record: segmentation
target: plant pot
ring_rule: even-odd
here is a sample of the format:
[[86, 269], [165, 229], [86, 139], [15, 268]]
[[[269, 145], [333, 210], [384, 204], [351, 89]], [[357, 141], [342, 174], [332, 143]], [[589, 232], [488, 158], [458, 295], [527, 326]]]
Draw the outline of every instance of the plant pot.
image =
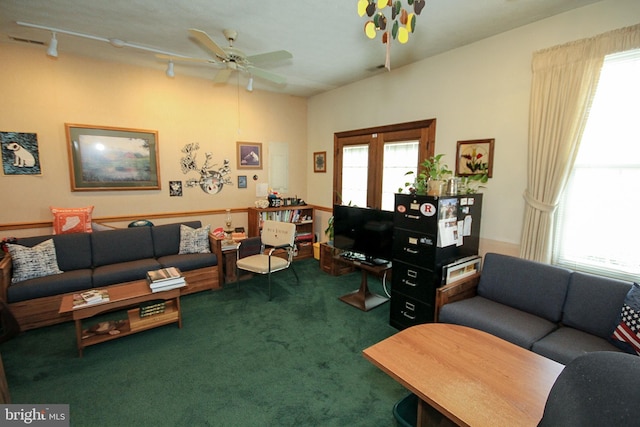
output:
[[431, 196], [440, 196], [444, 194], [446, 189], [446, 181], [440, 180], [429, 180], [428, 183], [428, 189], [427, 194]]

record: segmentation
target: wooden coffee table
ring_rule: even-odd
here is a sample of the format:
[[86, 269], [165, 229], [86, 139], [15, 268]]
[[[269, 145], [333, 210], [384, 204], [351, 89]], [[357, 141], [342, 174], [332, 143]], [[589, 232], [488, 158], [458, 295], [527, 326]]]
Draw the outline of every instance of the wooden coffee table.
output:
[[484, 332], [475, 329], [457, 325], [434, 323], [414, 326], [404, 330], [364, 350], [364, 356], [374, 364], [419, 397], [418, 414], [418, 425], [426, 425], [429, 405], [460, 426], [536, 426], [542, 417], [547, 397], [557, 377], [565, 366]]
[[[178, 327], [182, 328], [182, 321], [180, 305], [180, 288], [160, 292], [152, 293], [147, 280], [140, 280], [108, 287], [110, 301], [73, 309], [73, 295], [65, 295], [62, 300], [59, 313], [71, 313], [75, 323], [78, 353], [82, 357], [84, 347], [123, 337], [135, 333], [173, 323], [178, 323]], [[83, 337], [83, 320], [88, 319], [100, 314], [126, 308], [132, 308], [127, 311], [128, 317], [118, 329], [119, 333], [115, 334], [99, 334]], [[155, 300], [165, 300], [165, 312], [143, 317], [139, 316], [139, 304]]]

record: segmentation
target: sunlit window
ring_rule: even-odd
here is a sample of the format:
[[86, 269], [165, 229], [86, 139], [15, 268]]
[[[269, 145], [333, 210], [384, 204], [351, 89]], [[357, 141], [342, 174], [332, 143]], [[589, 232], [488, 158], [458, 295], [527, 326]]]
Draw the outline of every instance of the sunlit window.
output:
[[576, 269], [636, 281], [640, 275], [640, 252], [637, 247], [640, 240], [640, 228], [638, 224], [640, 213], [640, 134], [638, 127], [640, 120], [640, 49], [610, 56], [605, 60], [597, 90], [572, 174], [561, 201], [557, 217], [554, 250], [554, 263]]
[[[414, 180], [417, 169], [417, 163], [419, 147], [419, 141], [407, 141], [405, 142], [385, 143], [384, 148], [382, 192], [382, 209], [393, 211], [395, 207], [395, 194], [401, 186], [402, 188], [405, 182]], [[409, 177], [404, 175], [409, 171], [413, 171], [415, 173]]]

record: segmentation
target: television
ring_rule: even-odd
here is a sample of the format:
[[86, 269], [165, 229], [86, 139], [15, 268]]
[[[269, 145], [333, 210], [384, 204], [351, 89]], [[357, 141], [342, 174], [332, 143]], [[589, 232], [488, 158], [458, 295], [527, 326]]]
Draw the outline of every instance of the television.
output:
[[334, 241], [334, 247], [344, 251], [345, 257], [376, 265], [387, 264], [392, 258], [393, 226], [393, 212], [377, 209], [340, 205], [334, 205], [333, 213]]

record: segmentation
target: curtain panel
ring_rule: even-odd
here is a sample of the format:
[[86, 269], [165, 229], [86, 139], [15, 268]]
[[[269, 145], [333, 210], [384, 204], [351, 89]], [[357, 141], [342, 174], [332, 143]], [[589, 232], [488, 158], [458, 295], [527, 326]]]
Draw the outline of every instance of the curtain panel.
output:
[[520, 256], [526, 259], [549, 263], [551, 259], [554, 217], [560, 196], [565, 186], [576, 157], [581, 139], [588, 117], [589, 109], [594, 97], [603, 63], [606, 55], [633, 49], [640, 48], [640, 23], [633, 26], [612, 31], [593, 37], [535, 52], [532, 61], [532, 78], [528, 143], [527, 188], [524, 193], [525, 209]]

